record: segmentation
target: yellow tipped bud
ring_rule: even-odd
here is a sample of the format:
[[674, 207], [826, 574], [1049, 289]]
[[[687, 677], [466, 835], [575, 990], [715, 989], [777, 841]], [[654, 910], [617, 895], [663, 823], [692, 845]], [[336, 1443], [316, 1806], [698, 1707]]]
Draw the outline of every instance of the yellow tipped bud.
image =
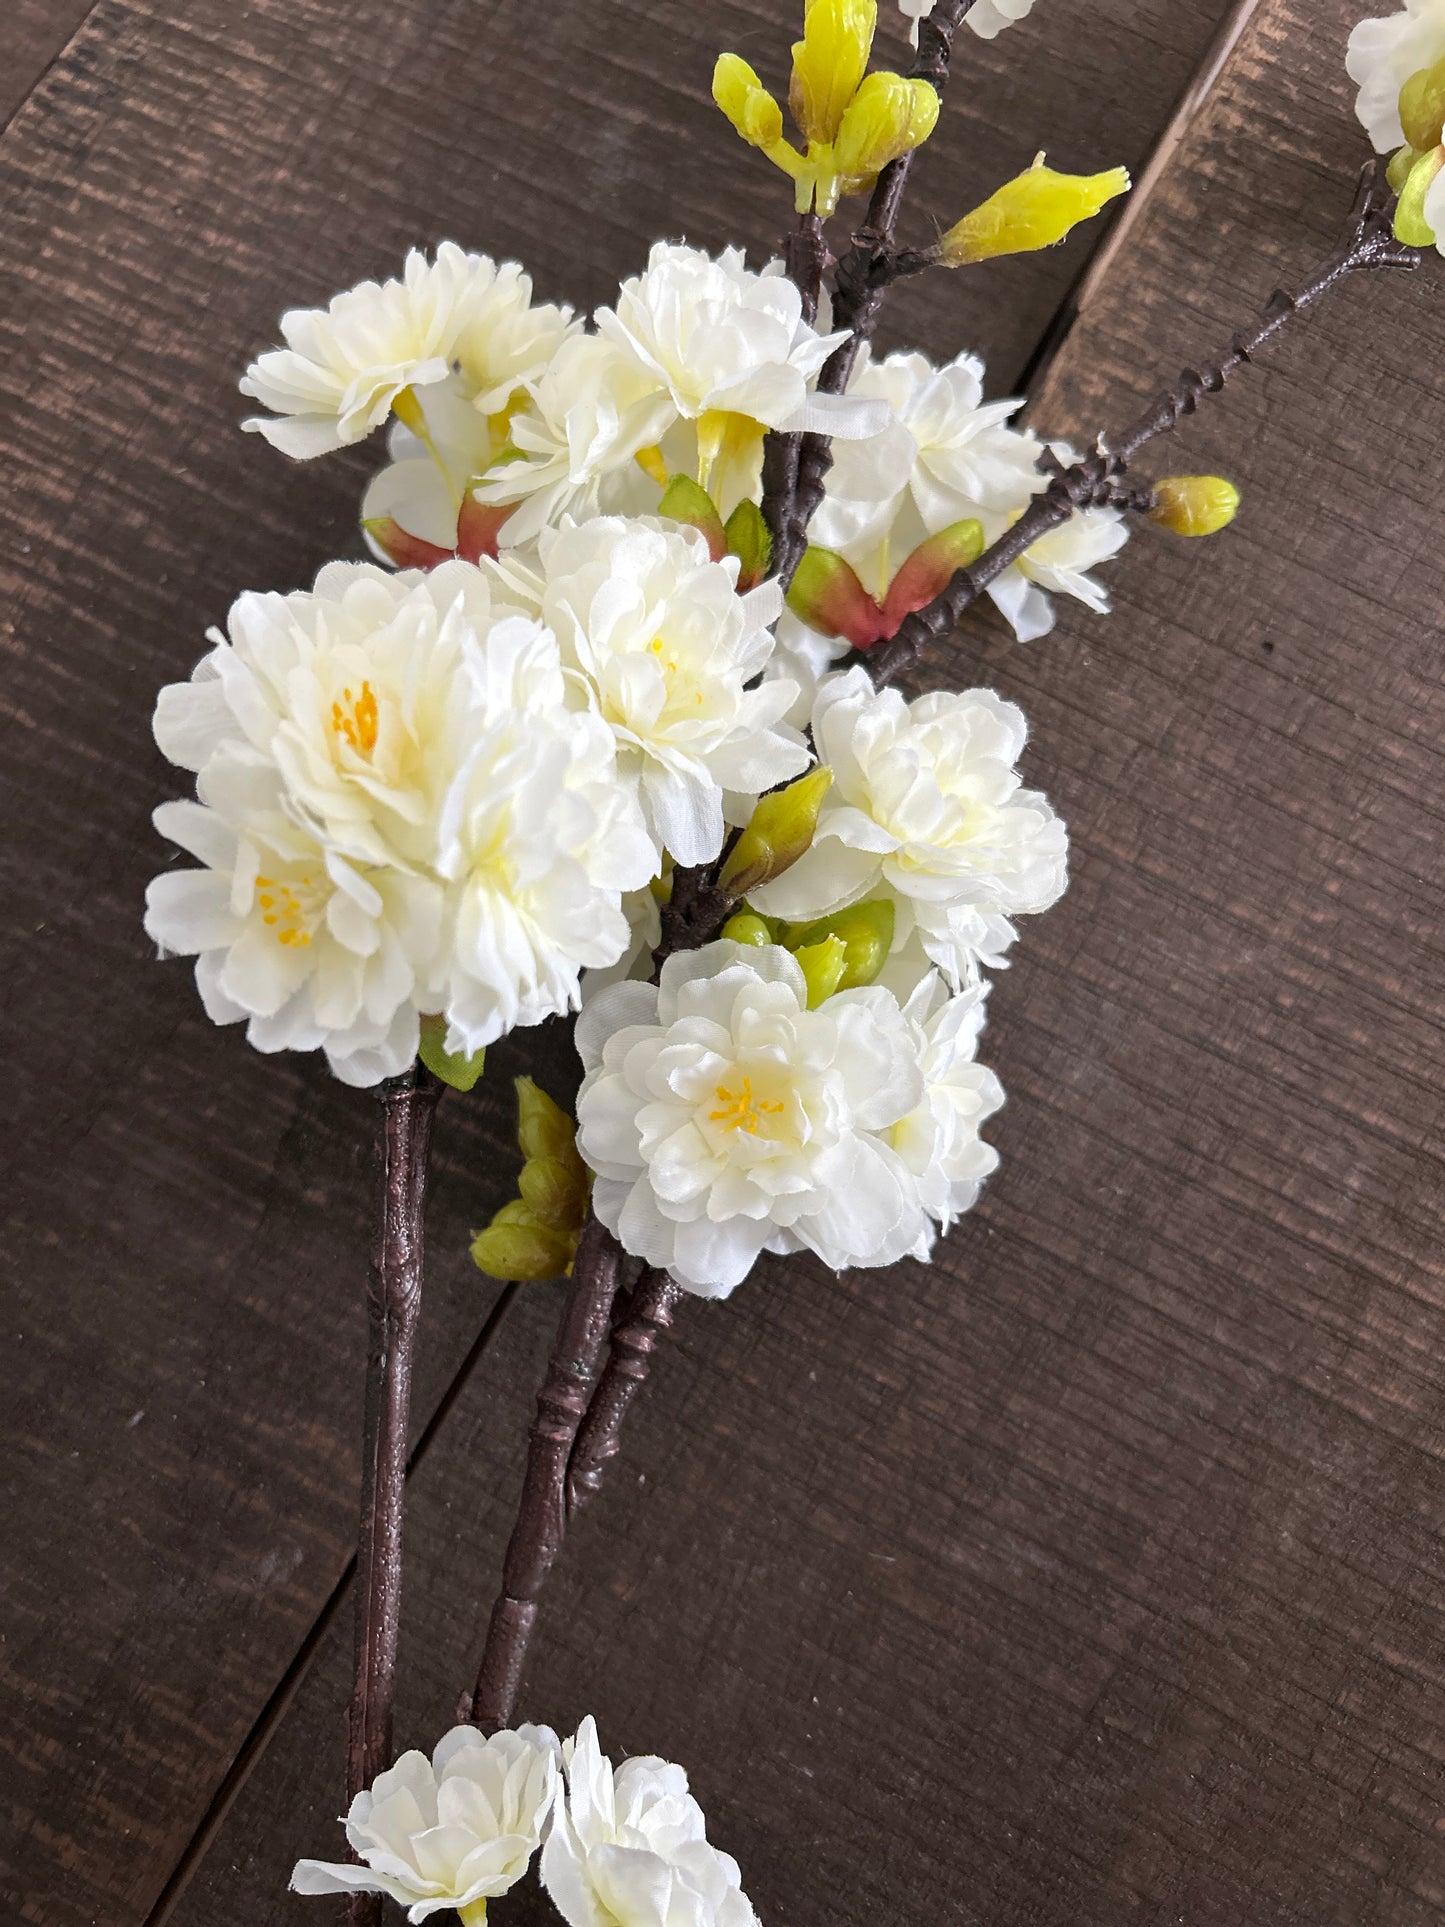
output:
[[1438, 147], [1420, 158], [1411, 170], [1400, 193], [1393, 224], [1396, 238], [1408, 246], [1425, 247], [1435, 243], [1436, 230], [1425, 214], [1426, 199], [1445, 163], [1445, 149]]
[[754, 912], [742, 911], [731, 917], [723, 926], [721, 933], [723, 938], [755, 947], [764, 947], [774, 943], [773, 935], [768, 923]]
[[842, 942], [845, 953], [844, 968], [835, 989], [843, 990], [866, 987], [876, 982], [886, 963], [892, 947], [896, 920], [894, 904], [887, 898], [862, 903], [818, 921], [791, 935], [789, 944], [801, 958], [803, 950], [820, 944], [829, 938]]
[[790, 106], [798, 126], [809, 143], [828, 144], [836, 139], [845, 112], [864, 80], [877, 22], [877, 0], [810, 0], [806, 10], [803, 39], [794, 45]]
[[1108, 202], [1129, 190], [1132, 181], [1122, 166], [1088, 177], [1060, 174], [1046, 166], [1040, 154], [1033, 167], [1006, 184], [946, 233], [938, 245], [939, 256], [946, 267], [960, 267], [1000, 256], [1043, 249], [1064, 240], [1074, 226], [1097, 215]]
[[1440, 146], [1445, 118], [1445, 59], [1430, 67], [1417, 71], [1403, 85], [1399, 99], [1399, 113], [1406, 141], [1419, 153]]
[[569, 1270], [587, 1210], [590, 1182], [588, 1171], [575, 1146], [575, 1122], [531, 1078], [515, 1079], [518, 1105], [518, 1142], [526, 1160], [519, 1181], [519, 1196], [498, 1210], [489, 1227], [475, 1237], [471, 1248], [474, 1261], [487, 1274], [505, 1281], [529, 1282], [555, 1277]]
[[518, 1077], [515, 1082], [518, 1111], [517, 1141], [525, 1157], [575, 1158], [575, 1122], [531, 1077]]
[[462, 1092], [470, 1092], [482, 1075], [485, 1067], [486, 1053], [485, 1048], [470, 1056], [446, 1051], [445, 1040], [448, 1026], [445, 1018], [438, 1015], [426, 1015], [421, 1020], [418, 1055], [422, 1063], [445, 1084]]
[[829, 936], [818, 943], [798, 949], [794, 954], [807, 984], [809, 1009], [815, 1009], [841, 987], [847, 967], [848, 947], [839, 936]]
[[752, 145], [767, 150], [783, 139], [783, 110], [749, 64], [734, 53], [724, 53], [717, 60], [713, 79], [713, 98], [741, 137]]
[[834, 145], [834, 164], [843, 192], [855, 191], [867, 185], [886, 166], [927, 139], [937, 125], [941, 100], [935, 88], [926, 81], [906, 78], [890, 72], [875, 72], [864, 79], [844, 114]]
[[1156, 486], [1150, 517], [1155, 523], [1182, 537], [1204, 537], [1220, 532], [1234, 520], [1241, 502], [1239, 489], [1226, 478], [1208, 475], [1168, 477]]
[[785, 872], [810, 847], [823, 801], [832, 783], [832, 771], [820, 765], [785, 789], [761, 798], [749, 823], [727, 857], [719, 878], [722, 887], [739, 899]]

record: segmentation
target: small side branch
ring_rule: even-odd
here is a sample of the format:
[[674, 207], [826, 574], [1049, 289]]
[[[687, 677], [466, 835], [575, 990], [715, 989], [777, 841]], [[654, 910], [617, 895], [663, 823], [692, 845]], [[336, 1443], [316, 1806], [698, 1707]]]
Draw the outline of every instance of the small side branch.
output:
[[518, 1517], [506, 1553], [502, 1591], [491, 1616], [477, 1684], [469, 1706], [472, 1721], [492, 1733], [510, 1724], [541, 1594], [565, 1536], [567, 1472], [573, 1445], [588, 1406], [624, 1265], [623, 1248], [595, 1216], [590, 1214], [578, 1244], [567, 1300], [547, 1374], [539, 1393]]
[[[380, 1087], [381, 1118], [375, 1155], [373, 1251], [367, 1290], [368, 1341], [358, 1553], [355, 1681], [349, 1719], [347, 1762], [348, 1799], [367, 1787], [389, 1763], [399, 1626], [402, 1529], [413, 1350], [421, 1297], [424, 1250], [424, 1206], [433, 1120], [443, 1087], [422, 1065]], [[356, 1894], [348, 1904], [354, 1927], [372, 1927], [380, 1918], [381, 1896]]]
[[1148, 491], [1135, 488], [1127, 477], [1130, 463], [1149, 443], [1173, 431], [1208, 398], [1220, 394], [1234, 374], [1247, 365], [1291, 322], [1352, 274], [1384, 270], [1412, 271], [1420, 266], [1425, 252], [1396, 240], [1391, 224], [1392, 201], [1380, 167], [1372, 164], [1363, 177], [1346, 246], [1324, 264], [1297, 295], [1275, 290], [1254, 326], [1236, 331], [1226, 350], [1183, 372], [1176, 384], [1160, 393], [1121, 433], [1100, 435], [1092, 453], [1064, 469], [1054, 464], [1050, 482], [1008, 533], [967, 569], [959, 572], [934, 601], [904, 621], [894, 638], [857, 657], [880, 687], [909, 671], [929, 646], [948, 636], [975, 601], [1041, 537], [1084, 509], [1102, 507], [1138, 508], [1147, 501]]
[[666, 1271], [650, 1268], [644, 1272], [612, 1334], [608, 1359], [574, 1447], [568, 1478], [568, 1506], [574, 1511], [599, 1491], [608, 1465], [620, 1450], [622, 1428], [632, 1406], [648, 1380], [653, 1354], [660, 1340], [671, 1328], [675, 1308], [684, 1291]]

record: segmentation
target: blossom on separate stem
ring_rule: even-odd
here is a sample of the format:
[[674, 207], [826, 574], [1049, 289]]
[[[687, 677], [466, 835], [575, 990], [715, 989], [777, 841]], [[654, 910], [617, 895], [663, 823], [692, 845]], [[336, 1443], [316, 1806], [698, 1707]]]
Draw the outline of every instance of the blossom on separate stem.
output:
[[[964, 23], [983, 39], [992, 39], [1005, 28], [1024, 18], [1033, 6], [1033, 0], [977, 0], [964, 17]], [[899, 0], [901, 11], [910, 20], [913, 45], [917, 46], [919, 22], [931, 16], [937, 0]]]
[[243, 423], [295, 458], [306, 459], [360, 440], [383, 424], [406, 391], [449, 380], [455, 370], [464, 390], [484, 414], [498, 412], [521, 383], [540, 374], [570, 322], [567, 310], [531, 308], [531, 281], [516, 264], [497, 265], [490, 257], [469, 254], [448, 241], [438, 248], [434, 262], [413, 249], [400, 279], [364, 283], [335, 297], [325, 309], [289, 311], [280, 324], [286, 347], [263, 354], [249, 367], [240, 391], [274, 412]]
[[566, 1772], [565, 1791], [559, 1787], [552, 1824], [541, 1858], [542, 1883], [568, 1927], [756, 1927], [756, 1914], [742, 1890], [737, 1862], [707, 1841], [704, 1814], [690, 1793], [684, 1769], [653, 1757], [630, 1758], [615, 1770], [600, 1750], [590, 1715], [563, 1749]]
[[926, 954], [956, 987], [972, 980], [981, 964], [997, 964], [1015, 936], [1010, 917], [1047, 909], [1066, 887], [1067, 833], [1043, 795], [1023, 789], [1016, 765], [1026, 739], [1026, 723], [1019, 709], [986, 690], [925, 695], [908, 704], [897, 690], [876, 691], [862, 668], [824, 679], [811, 721], [817, 750], [835, 775], [809, 852], [750, 899], [765, 915], [809, 921], [883, 892], [895, 902], [900, 945], [916, 930]]
[[[1409, 0], [1403, 9], [1390, 15], [1361, 20], [1350, 33], [1346, 62], [1348, 74], [1359, 85], [1355, 111], [1378, 153], [1391, 153], [1407, 140], [1401, 116], [1401, 91], [1412, 77], [1445, 59], [1445, 0]], [[1439, 133], [1430, 145], [1438, 145]]]
[[409, 1751], [354, 1799], [345, 1822], [348, 1842], [365, 1865], [299, 1860], [292, 1874], [291, 1889], [301, 1894], [380, 1893], [400, 1902], [414, 1925], [446, 1910], [457, 1910], [463, 1927], [482, 1927], [487, 1901], [508, 1892], [527, 1870], [554, 1802], [558, 1778], [558, 1741], [550, 1729], [526, 1726], [484, 1737], [472, 1725], [454, 1727], [437, 1745], [430, 1761], [419, 1751]]
[[747, 1276], [760, 1252], [810, 1249], [835, 1269], [888, 1264], [912, 1251], [925, 1256], [933, 1235], [913, 1177], [889, 1141], [889, 1133], [923, 1103], [925, 1087], [914, 1036], [893, 994], [877, 987], [842, 992], [810, 1010], [809, 984], [799, 963], [786, 949], [722, 941], [668, 958], [659, 985], [621, 984], [597, 994], [578, 1019], [577, 1044], [587, 1073], [578, 1102], [578, 1148], [596, 1174], [594, 1209], [628, 1251], [669, 1272], [685, 1288], [705, 1297], [725, 1297]]

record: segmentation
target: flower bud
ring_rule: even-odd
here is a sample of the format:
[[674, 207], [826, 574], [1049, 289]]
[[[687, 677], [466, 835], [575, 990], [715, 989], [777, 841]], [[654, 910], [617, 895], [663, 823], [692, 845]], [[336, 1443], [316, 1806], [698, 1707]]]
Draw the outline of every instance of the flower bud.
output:
[[1445, 163], [1445, 148], [1438, 147], [1420, 158], [1411, 170], [1400, 193], [1393, 224], [1395, 237], [1406, 245], [1420, 247], [1432, 246], [1436, 240], [1435, 229], [1425, 216], [1424, 208], [1427, 197]]
[[588, 1191], [584, 1173], [577, 1171], [575, 1156], [568, 1159], [543, 1156], [529, 1158], [522, 1172], [519, 1184], [520, 1198], [542, 1226], [564, 1238], [579, 1229], [586, 1210]]
[[775, 939], [767, 922], [755, 913], [748, 911], [743, 911], [735, 914], [724, 924], [720, 933], [723, 938], [755, 947], [765, 947], [771, 945]]
[[789, 100], [794, 119], [809, 143], [827, 144], [835, 141], [845, 113], [864, 80], [877, 22], [877, 0], [807, 0], [803, 39], [792, 46], [793, 69]]
[[711, 495], [696, 482], [685, 475], [677, 474], [669, 483], [658, 505], [658, 515], [698, 530], [706, 539], [711, 559], [719, 562], [727, 552], [727, 538], [722, 520]]
[[518, 1115], [517, 1137], [519, 1146], [525, 1158], [571, 1159], [578, 1171], [586, 1172], [575, 1149], [576, 1122], [532, 1078], [523, 1076], [515, 1080]]
[[858, 904], [819, 920], [791, 936], [790, 946], [801, 958], [801, 951], [834, 938], [844, 946], [844, 966], [835, 990], [846, 990], [866, 987], [877, 981], [892, 949], [896, 919], [894, 902], [886, 898]]
[[1386, 179], [1391, 190], [1398, 196], [1403, 189], [1413, 167], [1423, 157], [1421, 153], [1407, 143], [1396, 150], [1386, 168]]
[[1404, 84], [1399, 95], [1399, 114], [1406, 141], [1420, 153], [1440, 146], [1445, 118], [1445, 59], [1430, 67], [1417, 71]]
[[722, 868], [719, 881], [722, 888], [739, 899], [785, 872], [810, 847], [823, 801], [832, 783], [831, 769], [819, 766], [784, 789], [765, 796], [760, 800], [749, 823], [733, 847]]
[[813, 545], [806, 549], [786, 593], [786, 606], [799, 619], [822, 634], [844, 638], [856, 649], [866, 649], [889, 635], [881, 610], [844, 557], [833, 551]]
[[1005, 185], [948, 231], [938, 245], [939, 257], [946, 266], [956, 268], [1000, 256], [1043, 249], [1062, 241], [1076, 224], [1097, 215], [1108, 202], [1129, 190], [1131, 183], [1127, 170], [1121, 166], [1090, 177], [1065, 175], [1046, 167], [1041, 154], [1031, 168]]
[[783, 139], [782, 109], [750, 65], [736, 54], [724, 53], [716, 61], [713, 80], [713, 98], [740, 136], [750, 144], [766, 151]]
[[828, 936], [818, 943], [794, 951], [795, 959], [802, 971], [807, 985], [808, 1009], [815, 1009], [841, 987], [847, 966], [847, 947], [840, 937]]
[[898, 570], [888, 590], [883, 612], [888, 635], [896, 634], [906, 616], [924, 608], [944, 590], [958, 572], [971, 566], [982, 553], [986, 542], [983, 526], [976, 518], [966, 518], [929, 537], [912, 552]]
[[559, 1276], [570, 1268], [588, 1205], [590, 1177], [575, 1146], [575, 1121], [529, 1077], [515, 1079], [518, 1107], [518, 1141], [526, 1160], [519, 1181], [519, 1196], [498, 1211], [488, 1228], [473, 1239], [472, 1255], [479, 1268], [502, 1281], [530, 1282]]
[[[940, 109], [940, 96], [934, 87], [924, 80], [910, 79], [888, 72], [876, 72], [866, 77], [844, 114], [834, 146], [834, 161], [840, 191], [856, 191], [868, 185], [885, 166], [923, 143], [935, 129]], [[832, 211], [822, 205], [820, 189], [820, 212]]]
[[746, 594], [767, 577], [772, 562], [772, 537], [758, 504], [746, 498], [737, 505], [727, 521], [724, 529], [727, 551], [738, 558], [740, 566], [737, 586], [739, 593]]
[[484, 1071], [486, 1054], [485, 1048], [471, 1056], [448, 1052], [445, 1047], [445, 1038], [448, 1026], [445, 1018], [438, 1015], [426, 1015], [421, 1019], [419, 1057], [422, 1063], [445, 1084], [464, 1093], [474, 1088]]
[[[470, 1253], [479, 1270], [502, 1282], [540, 1282], [561, 1276], [567, 1271], [573, 1255], [566, 1242], [511, 1205], [500, 1211], [490, 1227], [475, 1236]], [[506, 1222], [508, 1212], [516, 1213], [513, 1219]]]
[[1157, 484], [1149, 514], [1152, 521], [1178, 535], [1191, 538], [1214, 535], [1233, 522], [1241, 501], [1239, 489], [1224, 477], [1207, 475], [1169, 477]]

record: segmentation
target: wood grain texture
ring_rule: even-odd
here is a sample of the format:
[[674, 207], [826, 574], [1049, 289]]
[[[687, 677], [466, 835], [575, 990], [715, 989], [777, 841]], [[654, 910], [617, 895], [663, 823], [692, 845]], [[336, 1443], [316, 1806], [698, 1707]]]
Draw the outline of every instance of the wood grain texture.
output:
[[[772, 1266], [725, 1307], [694, 1306], [634, 1425], [625, 1474], [579, 1525], [537, 1644], [525, 1710], [564, 1727], [594, 1709], [613, 1748], [687, 1760], [719, 1841], [739, 1856], [762, 1918], [801, 1926], [929, 1919], [1004, 1927], [1424, 1927], [1445, 1909], [1445, 1682], [1439, 1629], [1445, 1573], [1445, 1267], [1440, 1254], [1444, 1048], [1439, 987], [1445, 716], [1438, 642], [1445, 578], [1438, 536], [1440, 279], [1359, 286], [1192, 430], [1167, 464], [1225, 468], [1246, 486], [1246, 514], [1227, 544], [1187, 548], [1143, 535], [1117, 568], [1118, 612], [992, 662], [989, 675], [1034, 717], [1029, 771], [1060, 799], [1076, 836], [1073, 891], [1025, 940], [998, 992], [986, 1049], [1013, 1095], [995, 1130], [1005, 1167], [934, 1269], [832, 1280], [803, 1265]], [[1059, 359], [1037, 414], [1083, 433], [1116, 417], [1332, 241], [1360, 154], [1339, 59], [1352, 11], [1342, 0], [1267, 0]], [[470, 1664], [519, 1465], [525, 1379], [541, 1367], [550, 1308], [530, 1298], [478, 1365], [417, 1485], [416, 1607], [398, 1732], [430, 1745]], [[346, 1680], [344, 1647], [328, 1642], [171, 1926], [311, 1918], [276, 1899], [292, 1854], [327, 1849], [323, 1739]], [[977, 661], [965, 648], [939, 674], [964, 678]], [[497, 1920], [542, 1920], [520, 1897]]]
[[[322, 0], [102, 0], [0, 140], [7, 295], [0, 317], [5, 464], [3, 977], [13, 1128], [4, 1150], [8, 1300], [5, 1905], [47, 1927], [144, 1921], [345, 1567], [352, 1541], [363, 1323], [366, 1100], [328, 1084], [317, 1064], [259, 1059], [202, 1020], [182, 965], [157, 968], [138, 929], [140, 891], [162, 856], [147, 815], [175, 783], [148, 743], [154, 688], [185, 671], [239, 587], [301, 584], [327, 556], [350, 552], [364, 456], [296, 469], [234, 432], [236, 373], [288, 306], [393, 267], [405, 245], [449, 235], [528, 259], [545, 294], [597, 301], [664, 231], [712, 244], [777, 225], [777, 188], [706, 107], [707, 70], [718, 44], [777, 67], [777, 9], [758, 0], [693, 10], [662, 0], [534, 8], [516, 0], [361, 1], [341, 16]], [[978, 1288], [916, 1274], [917, 1296], [779, 1271], [731, 1315], [699, 1319], [638, 1438], [647, 1487], [588, 1521], [565, 1585], [635, 1674], [656, 1646], [645, 1688], [600, 1690], [591, 1631], [543, 1643], [536, 1686], [560, 1723], [594, 1702], [618, 1745], [669, 1747], [690, 1760], [770, 1914], [797, 1918], [846, 1891], [844, 1911], [960, 1892], [898, 1850], [861, 1865], [852, 1834], [936, 1771], [941, 1731], [881, 1804], [840, 1788], [873, 1730], [861, 1720], [847, 1750], [795, 1682], [795, 1660], [830, 1706], [873, 1707], [885, 1761], [916, 1743], [897, 1708], [972, 1723], [954, 1683], [1028, 1713], [1032, 1647], [1007, 1652], [1008, 1613], [983, 1614], [998, 1550], [982, 1501], [949, 1485], [976, 1430], [1018, 1481], [1016, 1428], [992, 1403], [1013, 1393], [1023, 1306], [1061, 1289], [1014, 1248]], [[960, 90], [911, 216], [928, 233], [1045, 140], [1060, 163], [1141, 162], [1226, 8], [1101, 0], [1073, 40], [1039, 18], [971, 56], [989, 86]], [[413, 1537], [410, 1732], [430, 1733], [471, 1661], [455, 1575], [481, 1599], [495, 1577], [522, 1430], [495, 1407], [496, 1386], [526, 1409], [553, 1310], [539, 1293], [436, 1435]], [[1020, 1094], [1007, 1130], [1054, 1130], [1042, 1159], [1013, 1157], [1019, 1224], [1073, 1174], [1045, 1220], [1095, 1241], [1097, 1159], [1125, 1160], [1081, 1088], [1068, 1116], [1051, 1081], [1080, 1016], [1084, 885], [1054, 938], [1002, 997], [997, 1054]], [[493, 1100], [443, 1110], [416, 1423], [435, 1412], [482, 1331], [495, 1297], [467, 1268], [463, 1241], [510, 1186], [504, 1092], [517, 1052], [497, 1054]], [[1086, 256], [1068, 250], [921, 290], [894, 323], [938, 352], [985, 347], [1003, 386], [1015, 379]], [[293, 1843], [271, 1807], [329, 1661], [330, 1639], [202, 1872], [215, 1921], [282, 1917], [276, 1887]], [[1066, 787], [1079, 741], [1074, 817], [1107, 817], [1094, 767], [1132, 799], [1128, 749], [1088, 716], [1095, 679], [1049, 681], [1064, 651], [1031, 658], [1050, 693], [1037, 774]], [[315, 1700], [315, 1790], [287, 1822], [313, 1847], [339, 1778], [344, 1692]], [[1126, 868], [1131, 933], [1145, 931], [1160, 860]], [[871, 1534], [919, 1594], [905, 1610], [877, 1591]], [[976, 1763], [949, 1784], [951, 1835], [980, 1774], [1007, 1816], [1006, 1784]], [[1170, 1023], [1156, 938], [1144, 935], [1153, 1025]], [[788, 1879], [801, 1840], [842, 1886]], [[980, 1218], [948, 1262], [967, 1277], [993, 1220]], [[892, 1415], [871, 1448], [857, 1434], [858, 1401]], [[733, 1778], [748, 1749], [773, 1756], [751, 1793]], [[776, 1630], [822, 1618], [802, 1657]], [[1148, 741], [1143, 695], [1113, 698]], [[1428, 949], [1431, 897], [1415, 895], [1417, 940]], [[722, 1671], [702, 1706], [696, 1652]], [[1016, 1530], [1051, 1534], [1018, 1494]], [[1316, 1000], [1350, 1036], [1329, 978]], [[785, 1839], [767, 1799], [792, 1788]], [[970, 1518], [968, 1570], [947, 1541]], [[1308, 744], [1297, 777], [1318, 815]], [[936, 1354], [921, 1317], [947, 1312]], [[1023, 1746], [1015, 1791], [1039, 1766]], [[977, 1639], [959, 1676], [952, 1643]], [[774, 1745], [763, 1720], [790, 1706]]]
[[4, 18], [0, 22], [0, 130], [22, 104], [91, 10], [94, 0], [7, 0]]

